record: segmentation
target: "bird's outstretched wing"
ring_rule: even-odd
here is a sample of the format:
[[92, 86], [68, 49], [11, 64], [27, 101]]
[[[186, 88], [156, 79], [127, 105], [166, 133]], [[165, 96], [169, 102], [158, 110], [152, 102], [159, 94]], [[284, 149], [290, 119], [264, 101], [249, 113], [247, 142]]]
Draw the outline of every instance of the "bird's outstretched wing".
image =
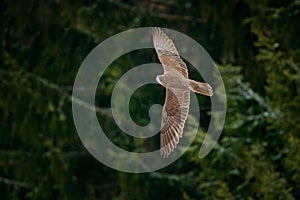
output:
[[153, 39], [154, 47], [158, 56], [159, 59], [163, 66], [165, 74], [166, 73], [170, 72], [175, 73], [173, 72], [178, 73], [182, 75], [186, 78], [188, 78], [188, 70], [186, 65], [180, 57], [178, 52], [172, 40], [159, 28], [154, 28], [153, 33]]
[[188, 115], [189, 109], [190, 98], [190, 94], [189, 90], [175, 89], [166, 88], [166, 94], [165, 103], [163, 107], [162, 115], [161, 130], [160, 140], [161, 142], [161, 154], [164, 158], [169, 156], [171, 152], [175, 149], [183, 132], [184, 125]]

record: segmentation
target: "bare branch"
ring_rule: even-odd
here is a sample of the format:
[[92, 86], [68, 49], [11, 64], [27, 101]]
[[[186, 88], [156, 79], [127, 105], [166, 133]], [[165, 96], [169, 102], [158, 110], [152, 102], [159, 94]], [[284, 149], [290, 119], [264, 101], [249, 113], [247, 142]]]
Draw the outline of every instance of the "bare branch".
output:
[[[135, 7], [137, 6], [132, 6], [127, 4], [116, 1], [112, 2], [117, 6], [123, 9], [124, 9], [137, 12], [138, 11], [143, 14], [145, 15], [149, 15], [149, 11], [150, 12], [160, 18], [168, 20], [181, 20], [191, 22], [195, 22], [201, 24], [206, 23], [207, 21], [207, 20], [202, 18], [198, 18], [191, 16], [183, 15], [167, 14], [167, 12], [162, 12], [165, 9], [161, 9], [159, 10], [160, 12], [157, 12], [157, 9], [155, 9], [156, 7], [152, 5], [146, 5]], [[162, 2], [154, 1], [153, 1], [149, 3], [152, 4], [157, 4]], [[165, 4], [164, 7], [169, 6], [171, 6], [171, 4]], [[146, 7], [150, 9], [147, 9], [147, 10], [140, 7]]]
[[10, 185], [13, 185], [15, 187], [29, 187], [29, 183], [28, 185], [27, 183], [14, 180], [2, 177], [0, 177], [0, 182]]
[[207, 22], [207, 20], [205, 19], [192, 17], [192, 16], [176, 15], [172, 15], [164, 13], [160, 13], [156, 15], [159, 17], [167, 20], [182, 20], [192, 22], [196, 22], [202, 24]]

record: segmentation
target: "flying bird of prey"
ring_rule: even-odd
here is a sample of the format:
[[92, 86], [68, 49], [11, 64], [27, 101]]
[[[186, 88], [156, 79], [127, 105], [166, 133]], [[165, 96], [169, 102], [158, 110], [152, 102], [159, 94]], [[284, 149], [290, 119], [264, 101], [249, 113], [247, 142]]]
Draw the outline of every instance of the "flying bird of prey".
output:
[[160, 138], [161, 148], [160, 147], [161, 154], [164, 158], [168, 157], [173, 152], [182, 136], [184, 125], [188, 115], [190, 100], [190, 90], [207, 96], [212, 96], [213, 92], [212, 88], [209, 84], [195, 81], [188, 78], [188, 70], [186, 65], [180, 57], [172, 40], [159, 28], [154, 28], [153, 33], [153, 41], [156, 52], [164, 70], [163, 75], [156, 76], [156, 81], [166, 88], [166, 94], [164, 106], [163, 106]]

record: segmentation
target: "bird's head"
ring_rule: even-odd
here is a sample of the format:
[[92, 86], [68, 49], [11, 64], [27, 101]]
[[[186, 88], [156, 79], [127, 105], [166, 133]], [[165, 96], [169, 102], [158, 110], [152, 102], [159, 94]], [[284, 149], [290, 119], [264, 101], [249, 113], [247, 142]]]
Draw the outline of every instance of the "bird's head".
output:
[[159, 84], [164, 85], [164, 84], [165, 80], [164, 82], [165, 78], [164, 75], [157, 75], [156, 78], [156, 80]]

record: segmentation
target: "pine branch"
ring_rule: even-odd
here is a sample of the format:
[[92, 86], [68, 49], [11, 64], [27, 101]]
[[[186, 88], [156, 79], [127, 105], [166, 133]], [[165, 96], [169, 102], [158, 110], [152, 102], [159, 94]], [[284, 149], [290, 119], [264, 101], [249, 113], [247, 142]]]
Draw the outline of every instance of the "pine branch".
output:
[[26, 72], [28, 76], [36, 80], [36, 81], [40, 83], [44, 86], [48, 88], [56, 91], [64, 96], [66, 96], [69, 101], [71, 102], [75, 102], [75, 103], [84, 107], [92, 111], [95, 109], [96, 112], [100, 114], [107, 115], [108, 115], [108, 112], [106, 110], [96, 106], [94, 106], [84, 101], [69, 94], [68, 92], [58, 85], [44, 78], [32, 73]]
[[[45, 87], [52, 90], [56, 91], [58, 93], [63, 97], [67, 99], [71, 102], [73, 102], [84, 107], [89, 110], [97, 112], [97, 113], [111, 117], [112, 116], [110, 110], [110, 109], [103, 108], [95, 106], [92, 105], [80, 99], [69, 94], [68, 91], [59, 85], [53, 82], [49, 81], [49, 80], [38, 75], [24, 70], [23, 71], [24, 67], [21, 67], [7, 52], [5, 52], [5, 56], [9, 59], [9, 63], [5, 63], [8, 64], [8, 65], [18, 69], [17, 71], [12, 71], [1, 69], [0, 70], [1, 71], [11, 76], [11, 74], [13, 75], [21, 73], [24, 77], [30, 78], [37, 82], [41, 84]], [[8, 81], [2, 78], [1, 82], [3, 83], [1, 84], [7, 84]]]
[[[255, 92], [245, 84], [239, 79], [238, 78], [237, 83], [245, 92], [244, 95], [246, 99], [252, 99], [254, 100], [261, 106], [268, 111], [264, 113], [262, 113], [262, 115], [267, 116], [273, 117], [274, 118], [278, 117], [281, 113], [277, 110], [272, 109], [264, 99], [259, 94]], [[258, 115], [254, 116], [250, 116], [253, 118], [255, 117], [258, 118], [260, 117]]]

